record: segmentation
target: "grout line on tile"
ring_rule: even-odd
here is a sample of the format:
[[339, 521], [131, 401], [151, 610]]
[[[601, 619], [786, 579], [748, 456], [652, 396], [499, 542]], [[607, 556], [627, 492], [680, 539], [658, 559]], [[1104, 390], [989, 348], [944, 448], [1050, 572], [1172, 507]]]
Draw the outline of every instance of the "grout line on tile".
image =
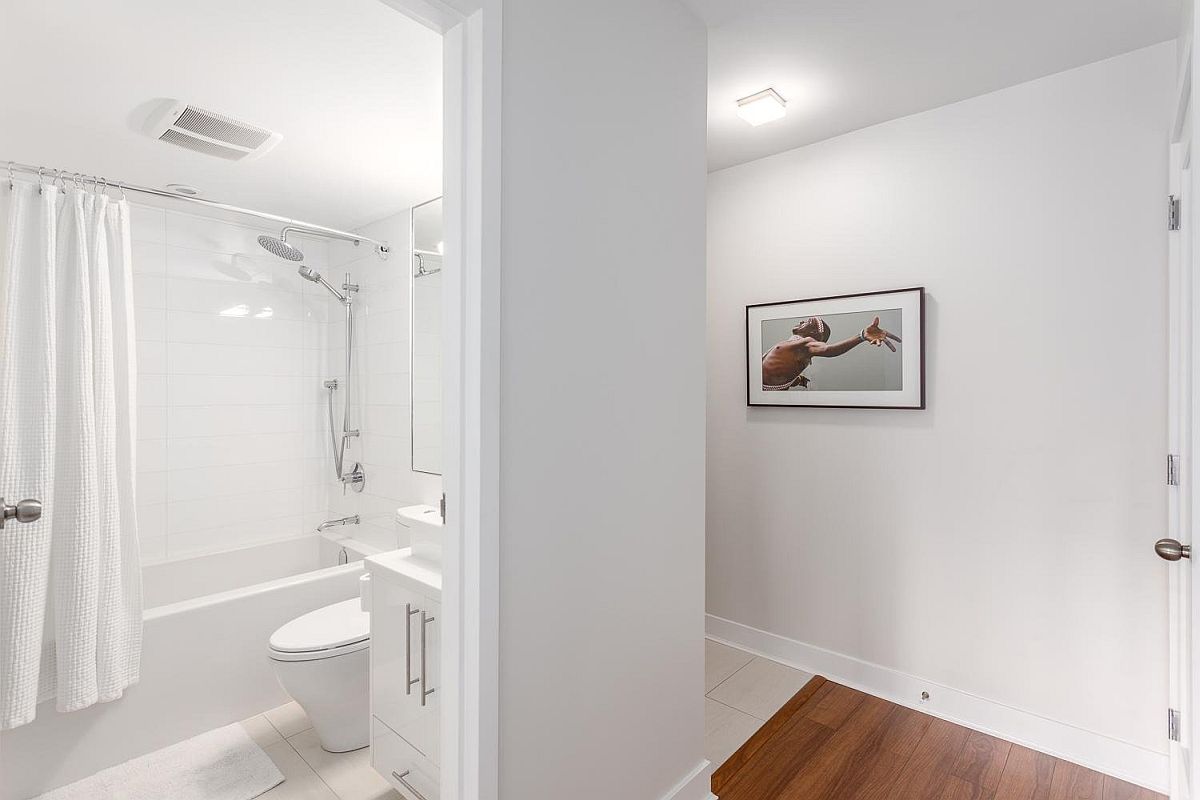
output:
[[706, 699], [723, 706], [738, 713], [764, 723], [767, 721], [757, 716], [713, 698], [706, 695]]
[[721, 681], [708, 692], [705, 696], [710, 697], [711, 693], [716, 691], [721, 686], [732, 678], [752, 663], [753, 663], [755, 656], [748, 661], [732, 673], [726, 678]]
[[276, 732], [285, 742], [287, 737], [284, 737], [282, 733], [276, 725], [263, 713], [261, 715]]
[[313, 773], [318, 779], [329, 791], [332, 795], [340, 800], [344, 800], [340, 794], [333, 789], [325, 780], [314, 764], [310, 763], [305, 757], [303, 753], [291, 742], [291, 739], [304, 733], [312, 728], [293, 734], [293, 737], [284, 737], [284, 739], [301, 760]]

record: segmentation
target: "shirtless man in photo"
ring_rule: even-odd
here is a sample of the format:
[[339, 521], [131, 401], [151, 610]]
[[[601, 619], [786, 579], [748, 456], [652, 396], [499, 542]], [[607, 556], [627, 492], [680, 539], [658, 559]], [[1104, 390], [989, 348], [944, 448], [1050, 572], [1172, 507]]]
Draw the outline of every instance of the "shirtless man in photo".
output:
[[896, 348], [891, 341], [901, 342], [900, 337], [879, 327], [880, 320], [877, 315], [871, 324], [855, 336], [834, 344], [827, 344], [831, 334], [828, 326], [820, 317], [811, 317], [792, 328], [792, 337], [773, 346], [762, 358], [762, 387], [764, 391], [786, 391], [796, 386], [807, 388], [810, 380], [802, 374], [814, 357], [834, 357], [842, 355], [865, 342], [877, 347], [885, 345], [894, 353]]

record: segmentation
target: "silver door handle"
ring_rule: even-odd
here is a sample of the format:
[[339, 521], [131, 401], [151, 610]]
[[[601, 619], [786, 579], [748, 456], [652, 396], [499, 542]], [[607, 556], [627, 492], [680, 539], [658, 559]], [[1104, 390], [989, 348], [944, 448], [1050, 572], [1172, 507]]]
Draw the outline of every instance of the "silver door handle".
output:
[[405, 635], [405, 661], [406, 673], [405, 677], [406, 691], [406, 696], [411, 695], [412, 686], [421, 680], [412, 678], [411, 639], [411, 620], [414, 615], [421, 612], [412, 608], [410, 603], [405, 603], [406, 616], [405, 623], [406, 624]]
[[427, 697], [435, 692], [435, 689], [427, 689], [427, 642], [426, 631], [429, 624], [435, 621], [435, 617], [427, 616], [426, 612], [422, 611], [421, 614], [422, 619], [421, 636], [421, 673], [420, 677], [421, 691], [421, 706], [424, 707], [427, 703]]
[[1183, 544], [1174, 539], [1166, 538], [1157, 541], [1154, 547], [1156, 554], [1165, 560], [1174, 562], [1178, 561], [1182, 558], [1191, 559], [1191, 546]]
[[0, 496], [0, 529], [4, 529], [6, 520], [14, 519], [20, 523], [30, 523], [38, 520], [41, 516], [43, 507], [41, 501], [34, 499], [26, 499], [19, 501], [14, 505], [7, 505], [4, 498]]
[[411, 770], [406, 770], [402, 773], [397, 773], [394, 769], [391, 773], [394, 778], [399, 781], [402, 785], [416, 796], [420, 800], [426, 800], [426, 798], [407, 781], [406, 777], [411, 774]]

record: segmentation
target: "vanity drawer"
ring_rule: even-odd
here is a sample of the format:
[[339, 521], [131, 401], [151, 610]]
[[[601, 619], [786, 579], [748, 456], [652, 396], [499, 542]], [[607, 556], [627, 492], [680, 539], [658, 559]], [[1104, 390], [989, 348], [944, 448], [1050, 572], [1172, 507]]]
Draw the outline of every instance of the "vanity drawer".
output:
[[378, 719], [372, 717], [371, 759], [373, 768], [382, 775], [408, 800], [439, 800], [439, 772], [438, 767]]

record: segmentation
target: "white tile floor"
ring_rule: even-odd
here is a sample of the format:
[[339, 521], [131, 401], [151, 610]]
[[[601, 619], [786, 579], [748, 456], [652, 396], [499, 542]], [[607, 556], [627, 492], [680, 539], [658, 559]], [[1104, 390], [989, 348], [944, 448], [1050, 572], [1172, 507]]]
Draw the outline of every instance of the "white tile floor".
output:
[[760, 726], [811, 679], [812, 675], [710, 640], [705, 640], [705, 757], [718, 766], [737, 750]]
[[294, 702], [243, 721], [242, 726], [256, 743], [260, 745], [284, 775], [286, 781], [261, 796], [258, 800], [405, 800], [388, 783], [371, 768], [369, 750], [365, 748], [348, 753], [335, 754], [323, 751], [303, 710]]
[[[241, 722], [249, 735], [266, 751], [286, 778], [284, 783], [262, 796], [262, 800], [404, 800], [370, 766], [369, 749], [340, 754], [324, 752], [302, 709], [294, 702]], [[705, 757], [719, 766], [810, 679], [812, 675], [716, 642], [705, 640]]]

